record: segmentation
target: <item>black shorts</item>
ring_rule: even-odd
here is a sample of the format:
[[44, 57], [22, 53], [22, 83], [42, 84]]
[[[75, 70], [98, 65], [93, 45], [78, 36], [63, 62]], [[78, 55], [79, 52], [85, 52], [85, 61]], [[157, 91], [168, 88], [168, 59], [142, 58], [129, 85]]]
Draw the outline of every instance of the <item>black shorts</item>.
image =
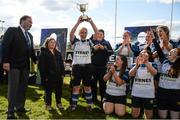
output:
[[91, 86], [91, 80], [92, 74], [92, 70], [91, 70], [92, 68], [90, 64], [85, 64], [87, 65], [73, 65], [72, 72], [72, 85], [75, 86], [79, 86], [81, 82], [81, 79], [83, 84], [85, 86]]
[[180, 90], [164, 89], [159, 87], [157, 93], [157, 98], [158, 102], [157, 100], [158, 105], [158, 109], [161, 110], [167, 110], [180, 111]]
[[103, 101], [104, 102], [110, 102], [116, 104], [121, 104], [126, 105], [126, 96], [113, 96], [106, 93], [105, 94]]
[[154, 99], [155, 98], [146, 98], [134, 97], [133, 95], [132, 100], [132, 107], [137, 108], [143, 108], [148, 110], [152, 110], [153, 109]]

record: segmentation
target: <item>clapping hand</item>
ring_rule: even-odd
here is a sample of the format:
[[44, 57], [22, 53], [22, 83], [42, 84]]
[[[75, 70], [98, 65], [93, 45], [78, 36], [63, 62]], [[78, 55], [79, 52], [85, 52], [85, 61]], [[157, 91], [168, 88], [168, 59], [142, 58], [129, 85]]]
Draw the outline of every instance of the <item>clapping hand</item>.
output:
[[100, 44], [99, 43], [99, 48], [102, 50], [104, 50], [104, 46]]
[[115, 66], [113, 65], [111, 66], [110, 67], [109, 72], [112, 74], [116, 73], [115, 72]]
[[155, 29], [150, 28], [150, 31], [149, 31], [151, 35], [152, 39], [158, 39], [158, 37], [157, 33]]
[[140, 53], [140, 54], [136, 59], [136, 61], [135, 61], [138, 66], [142, 64], [146, 64], [144, 63], [148, 62], [148, 58], [149, 58], [147, 53]]
[[122, 46], [125, 46], [130, 44], [130, 40], [124, 39], [122, 43]]
[[100, 44], [96, 44], [94, 47], [95, 50], [102, 49], [100, 50], [104, 50], [104, 46]]
[[94, 47], [95, 50], [98, 50], [99, 48], [99, 44], [96, 44]]

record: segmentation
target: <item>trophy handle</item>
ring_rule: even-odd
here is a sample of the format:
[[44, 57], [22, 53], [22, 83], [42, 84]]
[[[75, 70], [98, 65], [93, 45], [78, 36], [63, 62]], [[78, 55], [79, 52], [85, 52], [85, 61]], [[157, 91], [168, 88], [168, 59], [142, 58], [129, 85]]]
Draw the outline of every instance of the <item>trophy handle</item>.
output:
[[80, 4], [77, 3], [76, 6], [79, 11], [80, 9]]
[[88, 3], [83, 4], [86, 6], [86, 10], [88, 10]]

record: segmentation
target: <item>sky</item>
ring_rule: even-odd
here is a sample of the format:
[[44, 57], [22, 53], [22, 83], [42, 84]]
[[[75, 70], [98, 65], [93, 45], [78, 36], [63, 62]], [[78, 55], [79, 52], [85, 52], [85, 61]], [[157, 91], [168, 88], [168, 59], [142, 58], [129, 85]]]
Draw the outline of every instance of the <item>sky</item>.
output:
[[[78, 17], [82, 14], [77, 7], [77, 3], [88, 3], [88, 8], [85, 14], [92, 18], [97, 27], [105, 30], [105, 37], [111, 44], [114, 48], [114, 44], [119, 42], [123, 39], [121, 37], [124, 31], [124, 27], [137, 26], [160, 25], [166, 25], [170, 27], [171, 20], [172, 0], [117, 0], [116, 28], [115, 25], [115, 4], [116, 0], [0, 0], [0, 20], [6, 22], [0, 23], [0, 27], [4, 27], [7, 28], [13, 26], [18, 26], [20, 17], [24, 15], [28, 15], [32, 16], [33, 21], [33, 25], [30, 31], [33, 35], [35, 44], [40, 44], [41, 29], [46, 28], [68, 28], [68, 33], [67, 35], [69, 39], [69, 32], [74, 25], [77, 21]], [[171, 38], [176, 39], [180, 36], [180, 0], [174, 0], [173, 9], [172, 25]], [[84, 26], [88, 28], [89, 32], [89, 36], [93, 34], [93, 30], [88, 22], [83, 22], [78, 28]], [[0, 29], [1, 34], [3, 30], [5, 29]], [[78, 35], [78, 29], [76, 35]], [[116, 29], [116, 35], [115, 32], [115, 27]]]

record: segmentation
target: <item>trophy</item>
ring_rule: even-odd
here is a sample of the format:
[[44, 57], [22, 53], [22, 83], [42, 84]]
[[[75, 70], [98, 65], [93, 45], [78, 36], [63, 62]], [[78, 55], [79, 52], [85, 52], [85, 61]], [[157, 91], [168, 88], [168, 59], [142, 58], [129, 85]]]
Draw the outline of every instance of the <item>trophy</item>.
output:
[[82, 20], [85, 21], [88, 19], [88, 16], [84, 14], [84, 13], [87, 9], [88, 5], [88, 3], [84, 3], [86, 4], [77, 4], [77, 7], [79, 11], [83, 13], [82, 17]]

